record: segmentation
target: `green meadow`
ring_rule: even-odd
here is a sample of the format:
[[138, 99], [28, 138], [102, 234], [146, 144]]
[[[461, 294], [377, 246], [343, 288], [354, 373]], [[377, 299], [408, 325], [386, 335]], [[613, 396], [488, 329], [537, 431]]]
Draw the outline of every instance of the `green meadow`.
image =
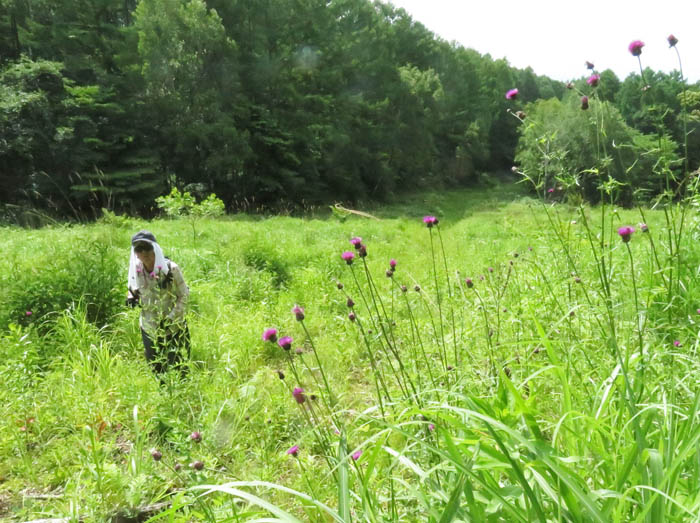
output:
[[[698, 330], [700, 299], [697, 207], [670, 203], [653, 208], [581, 207], [529, 197], [516, 186], [504, 184], [489, 188], [420, 194], [386, 206], [362, 208], [369, 216], [323, 208], [300, 216], [231, 215], [217, 219], [145, 221], [109, 214], [92, 224], [47, 226], [39, 229], [3, 227], [0, 235], [0, 520], [21, 521], [53, 517], [73, 521], [473, 521], [477, 522], [550, 521], [697, 521], [700, 510], [700, 453]], [[151, 229], [169, 257], [181, 266], [191, 290], [189, 320], [193, 346], [186, 378], [170, 372], [161, 384], [144, 360], [137, 311], [123, 306], [131, 234], [143, 228]], [[290, 351], [262, 337], [271, 328], [292, 339]], [[361, 236], [366, 258], [349, 242]], [[636, 228], [629, 237], [617, 233], [623, 225]], [[428, 228], [423, 217], [435, 216], [440, 222]], [[353, 252], [352, 265], [341, 259], [342, 252]], [[296, 305], [304, 309], [301, 322], [292, 311]]]

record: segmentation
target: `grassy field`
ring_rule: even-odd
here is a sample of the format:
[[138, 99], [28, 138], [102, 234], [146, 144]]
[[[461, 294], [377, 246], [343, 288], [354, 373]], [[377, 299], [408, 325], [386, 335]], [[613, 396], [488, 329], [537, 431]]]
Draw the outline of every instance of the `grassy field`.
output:
[[[2, 228], [0, 259], [0, 518], [20, 521], [52, 516], [101, 522], [117, 515], [164, 521], [294, 521], [698, 521], [700, 501], [697, 328], [700, 317], [698, 218], [695, 208], [675, 206], [644, 211], [608, 207], [580, 208], [530, 199], [510, 185], [489, 189], [420, 195], [387, 207], [363, 209], [379, 219], [326, 212], [300, 217], [231, 216], [216, 220], [141, 221], [110, 215], [97, 224], [49, 227], [37, 230]], [[130, 236], [143, 227], [153, 231], [169, 257], [181, 265], [191, 291], [190, 327], [193, 339], [190, 372], [184, 380], [172, 372], [161, 385], [143, 359], [137, 311], [123, 308]], [[293, 339], [291, 351], [261, 338], [269, 327]], [[348, 240], [360, 236], [368, 252], [364, 259]], [[626, 243], [617, 230], [627, 224], [637, 228]], [[439, 217], [439, 224], [429, 229], [422, 219], [425, 215]], [[356, 253], [351, 266], [340, 258], [344, 251]], [[305, 310], [303, 322], [291, 310], [297, 304]]]

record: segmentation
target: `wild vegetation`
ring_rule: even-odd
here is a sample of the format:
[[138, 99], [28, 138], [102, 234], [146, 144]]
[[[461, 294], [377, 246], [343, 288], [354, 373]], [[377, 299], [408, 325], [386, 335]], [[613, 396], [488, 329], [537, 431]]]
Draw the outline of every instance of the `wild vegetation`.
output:
[[[611, 206], [592, 208], [544, 204], [501, 186], [491, 190], [427, 194], [390, 207], [366, 209], [379, 220], [339, 212], [299, 218], [238, 216], [198, 220], [196, 238], [182, 220], [143, 221], [109, 215], [94, 225], [55, 226], [33, 231], [5, 227], [1, 249], [3, 350], [1, 361], [0, 497], [5, 517], [28, 519], [44, 516], [101, 519], [164, 501], [159, 520], [244, 521], [268, 516], [306, 521], [394, 520], [585, 521], [690, 521], [699, 513], [697, 447], [700, 436], [697, 388], [698, 262], [698, 215], [688, 208], [683, 232], [667, 228], [666, 215], [681, 212], [678, 206], [640, 212]], [[148, 226], [184, 270], [192, 291], [193, 355], [187, 379], [174, 372], [161, 386], [143, 359], [135, 312], [121, 307], [130, 233]]]

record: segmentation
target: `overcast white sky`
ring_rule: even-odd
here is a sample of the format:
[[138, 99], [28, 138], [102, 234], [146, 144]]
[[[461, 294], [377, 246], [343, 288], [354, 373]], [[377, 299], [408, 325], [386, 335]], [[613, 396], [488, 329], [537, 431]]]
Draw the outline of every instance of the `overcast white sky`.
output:
[[588, 0], [584, 2], [573, 2], [569, 0], [473, 0], [392, 0], [392, 5], [405, 9], [413, 18], [447, 41], [455, 41], [464, 46], [496, 58], [506, 58], [511, 65], [520, 68], [531, 66], [536, 73], [560, 80], [568, 80], [588, 74], [583, 62], [592, 61], [599, 72], [610, 67], [622, 80], [630, 73], [639, 71], [638, 61], [628, 51], [629, 42], [639, 39], [645, 43], [641, 57], [643, 66], [666, 72], [678, 69], [678, 59], [674, 50], [669, 48], [666, 38], [673, 33], [679, 41], [678, 47], [683, 63], [683, 74], [692, 82], [700, 80], [700, 0]]

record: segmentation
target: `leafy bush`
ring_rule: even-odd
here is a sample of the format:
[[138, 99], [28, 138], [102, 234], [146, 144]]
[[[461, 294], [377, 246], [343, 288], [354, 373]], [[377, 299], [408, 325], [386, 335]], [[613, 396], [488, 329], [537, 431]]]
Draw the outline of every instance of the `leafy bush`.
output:
[[587, 111], [582, 110], [574, 96], [563, 102], [556, 99], [541, 100], [527, 106], [516, 155], [516, 161], [525, 175], [531, 179], [538, 191], [571, 198], [577, 195], [588, 201], [597, 202], [606, 191], [617, 204], [629, 205], [639, 196], [646, 199], [665, 190], [665, 179], [674, 179], [674, 173], [680, 162], [676, 152], [677, 146], [668, 136], [655, 137], [644, 135], [628, 126], [617, 109], [607, 102], [597, 102]]
[[62, 252], [43, 259], [32, 260], [31, 266], [16, 266], [5, 278], [2, 286], [5, 290], [0, 309], [0, 326], [5, 327], [11, 323], [26, 324], [39, 322], [80, 302], [84, 305], [88, 320], [99, 325], [105, 325], [121, 306], [123, 297], [122, 267], [108, 246], [98, 243], [91, 244], [86, 241], [69, 253]]

